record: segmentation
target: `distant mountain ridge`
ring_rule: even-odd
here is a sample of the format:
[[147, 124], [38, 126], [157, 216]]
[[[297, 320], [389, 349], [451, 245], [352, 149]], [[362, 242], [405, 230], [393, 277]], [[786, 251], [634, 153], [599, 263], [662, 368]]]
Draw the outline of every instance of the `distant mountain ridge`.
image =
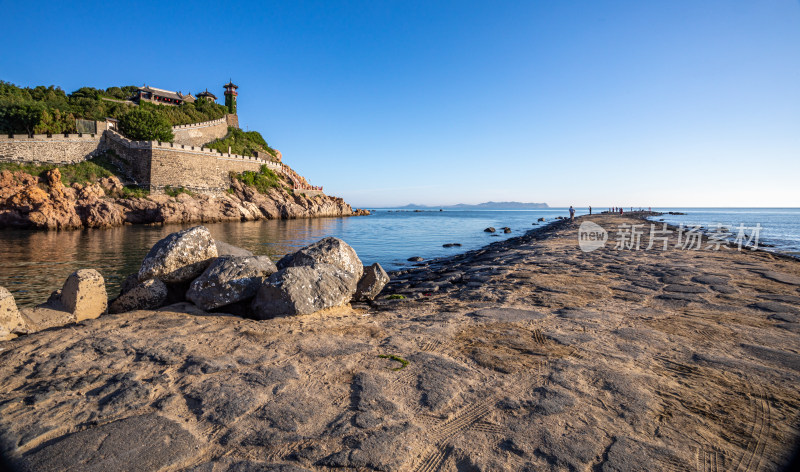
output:
[[535, 209], [550, 208], [546, 203], [535, 203], [513, 202], [493, 202], [488, 202], [477, 204], [460, 204], [445, 206], [434, 206], [413, 204], [409, 204], [398, 208], [405, 209], [437, 209], [460, 210], [483, 210], [487, 209], [504, 210], [518, 210]]

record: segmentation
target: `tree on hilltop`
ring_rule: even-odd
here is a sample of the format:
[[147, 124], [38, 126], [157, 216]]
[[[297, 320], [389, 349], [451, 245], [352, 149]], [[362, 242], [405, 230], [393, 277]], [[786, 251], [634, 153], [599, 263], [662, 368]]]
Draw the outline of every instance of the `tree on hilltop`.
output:
[[127, 137], [133, 140], [146, 141], [154, 141], [171, 142], [174, 138], [169, 121], [162, 115], [142, 107], [138, 107], [124, 114], [120, 120], [120, 127], [123, 134]]

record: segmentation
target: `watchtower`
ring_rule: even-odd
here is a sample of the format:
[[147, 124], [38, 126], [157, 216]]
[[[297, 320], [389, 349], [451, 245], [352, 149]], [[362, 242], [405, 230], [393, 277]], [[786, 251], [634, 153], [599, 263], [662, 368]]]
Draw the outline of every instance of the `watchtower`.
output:
[[227, 107], [230, 114], [237, 114], [237, 92], [238, 86], [229, 81], [229, 83], [224, 86], [225, 106]]

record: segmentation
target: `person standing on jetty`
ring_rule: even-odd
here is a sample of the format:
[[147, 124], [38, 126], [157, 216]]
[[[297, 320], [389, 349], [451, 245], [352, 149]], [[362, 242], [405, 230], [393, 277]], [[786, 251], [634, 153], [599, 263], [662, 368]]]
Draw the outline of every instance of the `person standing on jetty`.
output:
[[589, 206], [589, 215], [592, 215], [592, 208], [593, 207]]
[[570, 206], [569, 211], [570, 216], [570, 220], [574, 220], [574, 217], [575, 211], [573, 207], [574, 206]]

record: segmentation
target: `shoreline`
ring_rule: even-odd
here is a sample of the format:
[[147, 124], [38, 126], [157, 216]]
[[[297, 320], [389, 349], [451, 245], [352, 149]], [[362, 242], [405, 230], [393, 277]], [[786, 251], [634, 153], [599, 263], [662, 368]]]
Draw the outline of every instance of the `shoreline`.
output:
[[[602, 225], [614, 242], [618, 224], [647, 220], [597, 214], [559, 221], [483, 247], [398, 271], [377, 302], [329, 309], [315, 314], [262, 321], [202, 312], [185, 304], [113, 315], [36, 333], [0, 344], [0, 448], [7, 459], [36, 468], [97, 467], [100, 463], [121, 470], [146, 460], [151, 468], [186, 469], [292, 467], [311, 472], [341, 468], [407, 471], [460, 464], [481, 470], [693, 469], [698, 459], [713, 453], [722, 463], [752, 463], [764, 470], [780, 470], [791, 458], [787, 445], [797, 442], [796, 420], [800, 415], [800, 312], [800, 260], [764, 251], [629, 251], [607, 247], [586, 253], [578, 249], [577, 228], [585, 220]], [[125, 437], [149, 438], [150, 430], [170, 437], [169, 445], [147, 439], [147, 449], [125, 449], [126, 455], [98, 446], [97, 438], [122, 449]]]
[[368, 215], [369, 211], [354, 209], [341, 198], [322, 194], [310, 196], [291, 193], [280, 187], [271, 188], [264, 194], [236, 179], [231, 179], [229, 192], [214, 194], [197, 194], [176, 188], [174, 195], [154, 194], [143, 196], [126, 196], [126, 189], [116, 177], [106, 177], [84, 185], [75, 183], [68, 187], [61, 182], [61, 172], [56, 167], [38, 178], [20, 171], [0, 171], [0, 231], [5, 228], [39, 230], [72, 230], [116, 227], [130, 225], [196, 224], [224, 222], [356, 216]]

